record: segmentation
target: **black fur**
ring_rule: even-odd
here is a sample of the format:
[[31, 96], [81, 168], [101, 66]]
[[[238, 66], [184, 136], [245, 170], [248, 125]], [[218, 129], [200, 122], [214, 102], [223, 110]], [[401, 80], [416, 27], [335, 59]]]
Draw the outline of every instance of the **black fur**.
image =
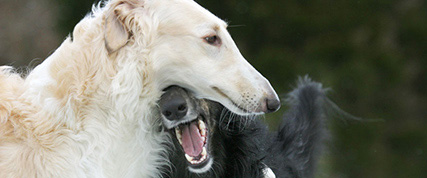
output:
[[316, 164], [322, 148], [322, 144], [321, 142], [326, 133], [324, 123], [325, 112], [324, 112], [326, 100], [325, 92], [320, 83], [316, 83], [307, 78], [301, 79], [300, 80], [297, 88], [289, 94], [286, 102], [290, 105], [290, 109], [284, 114], [283, 121], [277, 133], [273, 133], [272, 137], [273, 139], [272, 143], [267, 152], [272, 153], [267, 156], [265, 160], [266, 164], [273, 170], [277, 177], [312, 177], [316, 168]]
[[211, 170], [202, 174], [190, 173], [187, 168], [187, 162], [182, 149], [176, 138], [173, 138], [174, 142], [169, 157], [172, 166], [163, 176], [169, 178], [221, 178], [260, 178], [264, 177], [263, 169], [267, 167], [271, 168], [275, 174], [277, 178], [300, 177], [313, 177], [318, 157], [322, 146], [321, 141], [325, 134], [324, 124], [324, 102], [326, 99], [325, 92], [320, 83], [312, 82], [309, 78], [304, 78], [299, 81], [297, 88], [290, 93], [285, 101], [289, 108], [282, 119], [282, 123], [277, 132], [269, 132], [266, 125], [259, 119], [239, 116], [233, 114], [217, 103], [208, 101], [209, 114], [207, 119], [209, 123], [210, 135], [210, 153], [214, 159], [214, 163]]

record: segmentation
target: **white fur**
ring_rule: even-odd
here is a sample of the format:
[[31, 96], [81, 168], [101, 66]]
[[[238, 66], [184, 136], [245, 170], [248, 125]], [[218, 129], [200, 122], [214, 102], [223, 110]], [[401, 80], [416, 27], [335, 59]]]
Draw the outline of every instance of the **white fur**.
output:
[[199, 174], [205, 173], [211, 170], [211, 168], [213, 164], [213, 158], [212, 158], [210, 159], [209, 159], [205, 166], [201, 168], [196, 169], [191, 167], [188, 167], [189, 171], [194, 173]]
[[275, 174], [274, 173], [271, 169], [272, 168], [267, 167], [263, 169], [263, 172], [265, 177], [263, 178], [276, 178]]
[[[241, 55], [227, 31], [225, 23], [191, 0], [111, 0], [102, 8], [94, 8], [93, 13], [85, 18], [76, 25], [72, 37], [68, 37], [56, 51], [24, 79], [13, 73], [9, 67], [0, 68], [0, 178], [33, 177], [159, 177], [161, 172], [158, 167], [167, 163], [162, 154], [166, 151], [162, 143], [170, 141], [166, 133], [159, 131], [160, 123], [156, 104], [164, 88], [171, 85], [178, 85], [188, 88], [198, 96], [218, 101], [237, 113], [244, 114], [263, 113], [259, 108], [266, 96], [277, 96], [266, 79], [259, 74]], [[208, 45], [203, 39], [209, 35], [218, 35], [223, 43], [219, 46]]]

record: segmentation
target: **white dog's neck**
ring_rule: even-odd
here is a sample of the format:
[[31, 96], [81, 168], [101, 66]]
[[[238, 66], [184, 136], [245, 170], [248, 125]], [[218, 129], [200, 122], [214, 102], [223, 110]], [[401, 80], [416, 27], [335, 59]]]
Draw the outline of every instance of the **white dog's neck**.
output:
[[[68, 148], [67, 152], [73, 152], [82, 171], [88, 171], [93, 176], [88, 177], [104, 177], [101, 175], [109, 175], [113, 177], [131, 177], [135, 176], [144, 177], [156, 175], [160, 164], [164, 162], [159, 155], [163, 151], [161, 143], [167, 140], [164, 134], [158, 130], [160, 122], [157, 120], [156, 103], [161, 94], [154, 84], [150, 76], [152, 72], [143, 54], [131, 54], [139, 60], [130, 58], [126, 51], [110, 54], [106, 53], [105, 49], [93, 48], [104, 44], [101, 37], [91, 34], [84, 34], [84, 36], [75, 36], [73, 41], [69, 38], [47, 59], [29, 74], [26, 81], [27, 92], [23, 95], [24, 99], [40, 107], [43, 112], [50, 116], [46, 118], [52, 127], [68, 130], [64, 145], [74, 146], [81, 146], [77, 148]], [[81, 155], [82, 151], [78, 150], [85, 150], [86, 155]], [[81, 23], [87, 23], [85, 18]], [[58, 146], [58, 151], [64, 147]]]

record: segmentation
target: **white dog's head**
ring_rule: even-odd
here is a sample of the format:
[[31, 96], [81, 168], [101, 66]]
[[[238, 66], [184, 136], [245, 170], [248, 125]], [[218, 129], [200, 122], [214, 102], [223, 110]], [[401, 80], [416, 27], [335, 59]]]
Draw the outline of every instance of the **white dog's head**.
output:
[[259, 114], [276, 111], [280, 106], [280, 102], [276, 93], [267, 80], [245, 60], [227, 30], [227, 24], [192, 0], [121, 0], [117, 1], [113, 0], [107, 6], [110, 13], [106, 18], [106, 32], [105, 37], [107, 50], [113, 54], [129, 45], [136, 46], [142, 50], [148, 51], [146, 62], [151, 63], [154, 72], [153, 77], [158, 89], [161, 90], [169, 86], [176, 85], [186, 88], [191, 91], [199, 98], [205, 98], [219, 102], [232, 111], [240, 115]]

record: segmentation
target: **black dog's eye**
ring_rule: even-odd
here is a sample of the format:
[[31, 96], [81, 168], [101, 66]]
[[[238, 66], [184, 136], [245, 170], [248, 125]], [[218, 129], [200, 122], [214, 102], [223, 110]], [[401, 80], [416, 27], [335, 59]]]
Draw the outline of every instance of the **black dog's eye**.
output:
[[221, 44], [221, 41], [219, 37], [215, 35], [211, 36], [209, 36], [204, 38], [204, 39], [207, 43], [211, 45], [215, 45], [216, 46]]

